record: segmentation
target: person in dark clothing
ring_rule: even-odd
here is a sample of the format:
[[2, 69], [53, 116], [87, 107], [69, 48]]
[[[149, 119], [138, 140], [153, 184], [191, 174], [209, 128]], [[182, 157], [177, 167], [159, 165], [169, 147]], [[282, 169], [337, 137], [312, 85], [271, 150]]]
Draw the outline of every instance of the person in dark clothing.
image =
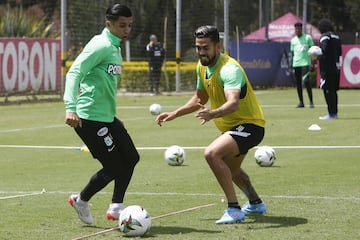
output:
[[154, 94], [159, 95], [160, 93], [159, 88], [161, 72], [161, 68], [165, 57], [165, 50], [162, 45], [157, 39], [156, 35], [151, 35], [150, 37], [150, 41], [147, 45], [146, 47], [146, 51], [149, 57], [149, 77], [148, 81], [149, 85], [149, 90], [150, 94]]
[[338, 98], [337, 91], [339, 90], [340, 80], [340, 70], [342, 59], [341, 39], [339, 35], [334, 32], [332, 22], [328, 19], [323, 19], [319, 21], [318, 27], [320, 31], [321, 35], [320, 42], [320, 47], [322, 51], [322, 54], [319, 59], [320, 74], [321, 78], [320, 83], [320, 87], [323, 91], [326, 103], [327, 103], [328, 114], [324, 116], [318, 118], [322, 120], [337, 119], [338, 117]]

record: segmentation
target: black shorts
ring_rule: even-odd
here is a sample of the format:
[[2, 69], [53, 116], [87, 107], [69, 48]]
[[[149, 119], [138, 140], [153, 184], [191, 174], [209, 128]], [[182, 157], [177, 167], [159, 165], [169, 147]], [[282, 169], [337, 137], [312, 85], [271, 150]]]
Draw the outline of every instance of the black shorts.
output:
[[76, 132], [88, 148], [94, 158], [98, 159], [102, 164], [104, 168], [116, 170], [120, 167], [135, 165], [139, 160], [139, 155], [133, 142], [122, 122], [114, 117], [114, 121], [110, 123], [86, 120], [82, 119], [82, 127], [75, 128]]
[[236, 126], [229, 130], [230, 131], [224, 132], [230, 134], [236, 142], [238, 146], [240, 154], [245, 154], [249, 151], [248, 150], [255, 146], [257, 146], [262, 140], [264, 136], [265, 131], [264, 128], [253, 124], [243, 124]]

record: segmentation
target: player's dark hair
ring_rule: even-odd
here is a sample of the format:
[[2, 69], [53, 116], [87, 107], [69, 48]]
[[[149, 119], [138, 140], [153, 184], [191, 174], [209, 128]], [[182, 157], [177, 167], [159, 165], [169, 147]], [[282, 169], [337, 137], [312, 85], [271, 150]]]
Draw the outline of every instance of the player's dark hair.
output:
[[205, 25], [207, 26], [202, 26], [196, 29], [196, 30], [194, 33], [194, 37], [197, 38], [210, 38], [212, 42], [218, 43], [220, 40], [219, 33], [216, 27], [215, 26]]
[[333, 31], [333, 26], [330, 20], [326, 18], [324, 18], [320, 20], [318, 26], [320, 33], [322, 33], [322, 34], [326, 32]]
[[132, 17], [132, 13], [130, 9], [127, 6], [119, 4], [114, 4], [109, 7], [106, 12], [106, 20], [112, 21], [116, 21], [120, 16], [127, 17]]
[[294, 27], [302, 27], [302, 23], [300, 22], [298, 22], [294, 24]]

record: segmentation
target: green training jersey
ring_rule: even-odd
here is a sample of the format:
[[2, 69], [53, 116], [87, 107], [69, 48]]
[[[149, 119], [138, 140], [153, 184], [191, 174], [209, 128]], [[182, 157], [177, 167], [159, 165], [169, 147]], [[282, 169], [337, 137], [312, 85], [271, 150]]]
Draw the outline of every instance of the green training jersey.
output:
[[308, 54], [308, 49], [312, 46], [314, 45], [313, 41], [310, 35], [306, 34], [302, 34], [300, 37], [296, 36], [292, 38], [290, 45], [290, 50], [292, 53], [292, 66], [295, 67], [309, 66], [311, 62], [310, 63], [310, 58]]
[[122, 59], [120, 46], [121, 40], [110, 32], [106, 27], [101, 34], [93, 37], [86, 45], [83, 50], [74, 62], [66, 75], [65, 91], [64, 96], [64, 101], [67, 112], [76, 112], [79, 117], [83, 119], [104, 122], [112, 122], [116, 114], [116, 103], [117, 85], [121, 75], [121, 71]]

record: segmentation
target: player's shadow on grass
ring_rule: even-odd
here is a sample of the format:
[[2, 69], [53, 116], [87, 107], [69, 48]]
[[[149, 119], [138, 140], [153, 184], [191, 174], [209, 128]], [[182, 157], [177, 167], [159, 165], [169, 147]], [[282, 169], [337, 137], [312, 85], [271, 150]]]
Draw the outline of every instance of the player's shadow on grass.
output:
[[246, 220], [248, 220], [243, 223], [246, 224], [252, 225], [257, 223], [266, 224], [270, 224], [270, 225], [263, 228], [276, 228], [287, 227], [291, 227], [308, 223], [308, 220], [305, 218], [295, 217], [277, 216], [273, 216], [257, 214], [253, 214], [251, 215], [247, 215]]
[[144, 236], [145, 238], [149, 237], [154, 237], [158, 235], [167, 234], [173, 234], [171, 235], [178, 234], [182, 234], [195, 233], [195, 232], [199, 233], [212, 234], [219, 233], [222, 231], [206, 230], [202, 230], [193, 228], [185, 227], [181, 227], [161, 226], [152, 226], [149, 233]]

